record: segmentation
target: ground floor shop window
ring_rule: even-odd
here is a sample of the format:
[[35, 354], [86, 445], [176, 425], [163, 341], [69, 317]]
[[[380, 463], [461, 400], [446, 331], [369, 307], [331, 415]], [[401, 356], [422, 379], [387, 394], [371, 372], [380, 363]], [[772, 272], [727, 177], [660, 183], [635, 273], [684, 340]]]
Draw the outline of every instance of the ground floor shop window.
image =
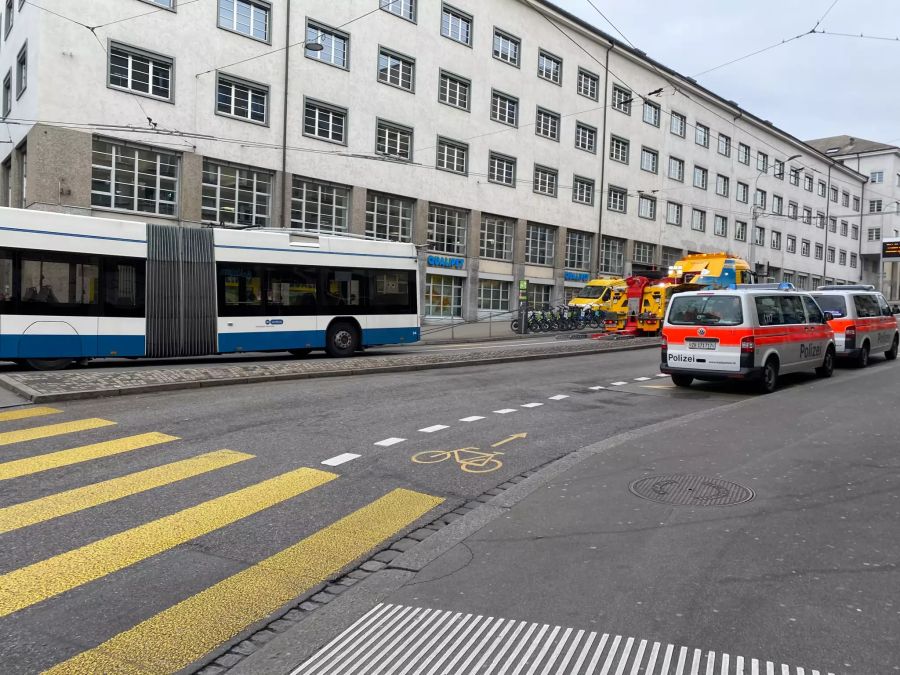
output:
[[567, 304], [574, 298], [579, 295], [582, 289], [577, 287], [566, 287], [565, 292], [565, 303]]
[[529, 304], [529, 309], [540, 309], [549, 308], [553, 303], [553, 299], [552, 295], [553, 289], [552, 285], [529, 283], [527, 295], [527, 299]]
[[451, 318], [461, 316], [463, 279], [457, 277], [441, 275], [427, 274], [426, 278], [425, 301], [425, 313], [428, 317]]
[[497, 311], [510, 311], [510, 306], [511, 282], [498, 280], [483, 279], [479, 281], [478, 307], [480, 310]]

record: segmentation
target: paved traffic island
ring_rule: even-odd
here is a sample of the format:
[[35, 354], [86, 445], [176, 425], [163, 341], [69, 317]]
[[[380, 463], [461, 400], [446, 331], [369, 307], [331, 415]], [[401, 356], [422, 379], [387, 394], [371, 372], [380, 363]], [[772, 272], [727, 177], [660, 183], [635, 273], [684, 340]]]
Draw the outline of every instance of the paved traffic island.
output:
[[0, 386], [37, 403], [247, 383], [434, 369], [495, 364], [530, 359], [542, 359], [657, 347], [659, 339], [610, 336], [599, 339], [561, 340], [554, 343], [529, 346], [501, 346], [485, 349], [403, 354], [370, 354], [343, 359], [289, 359], [268, 362], [173, 366], [155, 368], [144, 365], [118, 368], [84, 368], [52, 372], [17, 372], [0, 375]]

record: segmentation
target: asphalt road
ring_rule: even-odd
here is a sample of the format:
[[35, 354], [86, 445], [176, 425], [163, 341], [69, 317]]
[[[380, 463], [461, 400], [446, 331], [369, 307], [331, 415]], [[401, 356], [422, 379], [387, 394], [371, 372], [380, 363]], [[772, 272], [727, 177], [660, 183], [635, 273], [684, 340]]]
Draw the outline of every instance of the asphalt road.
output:
[[[620, 432], [747, 399], [747, 391], [732, 385], [703, 385], [682, 392], [657, 375], [657, 352], [650, 350], [496, 366], [255, 385], [68, 403], [56, 412], [24, 419], [0, 418], [0, 658], [4, 674], [36, 673], [62, 662], [61, 672], [105, 672], [101, 656], [157, 670], [160, 653], [172, 657], [165, 664], [188, 664], [203, 655], [201, 627], [206, 625], [211, 647], [225, 639], [216, 630], [238, 632], [267, 614], [264, 600], [274, 587], [295, 595], [438, 513], [461, 504], [514, 476]], [[520, 574], [515, 592], [522, 598], [540, 598], [540, 607], [503, 605], [509, 613], [575, 622], [598, 613], [567, 597], [571, 611], [550, 610], [558, 580]], [[782, 404], [796, 396], [817, 410], [817, 397], [840, 398], [841, 375], [826, 383], [800, 375], [787, 382]], [[464, 448], [490, 453], [487, 473], [466, 472], [453, 458], [425, 465], [411, 460], [421, 452]], [[652, 448], [654, 460], [688, 464], [694, 456], [716, 453], [715, 446], [700, 449], [673, 436]], [[228, 595], [227, 580], [248, 570], [260, 573], [241, 580], [242, 595], [257, 603], [246, 608]], [[278, 559], [258, 570], [260, 562], [300, 543], [306, 547], [287, 563]], [[653, 568], [636, 547], [616, 566]], [[681, 570], [669, 563], [659, 568], [660, 581], [678, 586]], [[142, 437], [141, 447], [122, 450], [114, 440], [152, 433], [170, 436]], [[597, 575], [568, 580], [588, 599]], [[840, 479], [823, 459], [816, 475], [830, 486]], [[894, 365], [879, 364], [870, 371], [875, 379], [897, 375]], [[686, 602], [687, 617], [700, 610], [681, 591], [667, 603]], [[618, 503], [584, 505], [600, 517]], [[873, 463], [896, 467], [896, 460], [867, 453]], [[748, 554], [767, 560], [775, 552], [762, 547]], [[859, 453], [845, 443], [834, 450], [848, 456]], [[437, 588], [428, 601], [449, 604]], [[88, 492], [64, 492], [114, 480]], [[870, 374], [854, 381], [864, 394]], [[83, 420], [99, 420], [65, 428], [51, 426]], [[729, 433], [727, 420], [723, 420], [714, 437]], [[623, 576], [608, 583], [637, 582]], [[804, 526], [828, 527], [812, 519]], [[765, 434], [765, 419], [754, 425]], [[75, 447], [75, 453], [51, 455]]]

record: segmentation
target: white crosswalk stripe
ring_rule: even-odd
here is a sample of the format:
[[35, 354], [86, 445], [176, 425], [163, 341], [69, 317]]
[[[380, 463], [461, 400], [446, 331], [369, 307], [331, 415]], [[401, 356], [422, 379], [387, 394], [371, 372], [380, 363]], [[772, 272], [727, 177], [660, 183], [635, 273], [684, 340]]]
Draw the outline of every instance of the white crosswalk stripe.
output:
[[751, 659], [747, 671], [743, 656], [732, 658], [729, 654], [615, 635], [488, 616], [380, 603], [291, 673], [295, 675], [363, 674], [370, 675], [436, 675], [441, 673], [460, 675], [679, 675], [803, 675], [808, 672], [819, 675], [819, 671]]

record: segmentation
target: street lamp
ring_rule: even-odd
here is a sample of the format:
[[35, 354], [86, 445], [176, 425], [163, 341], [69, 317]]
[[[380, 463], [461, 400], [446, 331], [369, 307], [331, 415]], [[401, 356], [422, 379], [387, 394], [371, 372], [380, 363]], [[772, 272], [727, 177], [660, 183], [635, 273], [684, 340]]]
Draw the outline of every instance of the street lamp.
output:
[[[751, 231], [748, 236], [750, 244], [749, 248], [750, 254], [750, 260], [748, 261], [751, 265], [755, 276], [756, 272], [756, 264], [754, 252], [756, 244], [756, 233], [759, 215], [762, 207], [757, 204], [758, 182], [761, 176], [768, 171], [768, 167], [764, 170], [757, 170], [757, 176], [754, 185], [754, 189], [752, 197], [751, 218]], [[801, 157], [801, 154], [795, 154], [782, 161], [785, 165], [789, 162]], [[765, 239], [761, 244], [765, 247]]]

